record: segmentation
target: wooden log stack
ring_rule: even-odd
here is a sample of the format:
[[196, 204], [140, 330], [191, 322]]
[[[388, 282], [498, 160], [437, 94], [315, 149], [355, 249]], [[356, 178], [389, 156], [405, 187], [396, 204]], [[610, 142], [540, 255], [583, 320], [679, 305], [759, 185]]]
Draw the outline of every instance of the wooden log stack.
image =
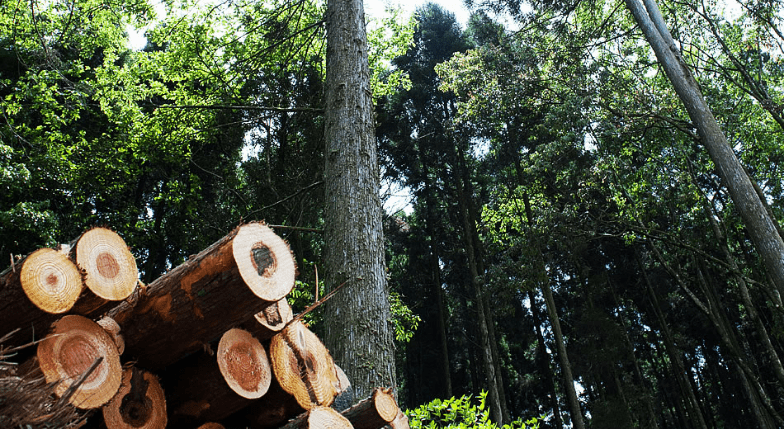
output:
[[[293, 315], [286, 297], [295, 284], [296, 266], [288, 244], [262, 223], [253, 222], [239, 226], [217, 242], [144, 287], [139, 281], [135, 260], [121, 237], [107, 228], [94, 228], [59, 249], [39, 249], [0, 273], [0, 327], [1, 349], [37, 342], [35, 353], [20, 353], [21, 361], [14, 372], [0, 373], [0, 377], [44, 377], [52, 388], [53, 400], [80, 412], [86, 428], [179, 428], [230, 429], [234, 427], [304, 429], [308, 428], [407, 429], [407, 422], [389, 389], [377, 389], [372, 396], [353, 405], [350, 384], [318, 337]], [[46, 415], [39, 420], [46, 425]]]

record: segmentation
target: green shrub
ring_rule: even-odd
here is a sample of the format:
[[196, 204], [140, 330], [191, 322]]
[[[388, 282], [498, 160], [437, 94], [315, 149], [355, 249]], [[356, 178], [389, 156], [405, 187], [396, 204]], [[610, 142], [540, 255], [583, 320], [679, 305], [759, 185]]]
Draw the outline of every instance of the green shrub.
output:
[[[406, 411], [411, 429], [499, 429], [497, 424], [490, 420], [486, 406], [487, 392], [482, 391], [478, 396], [479, 404], [475, 405], [472, 401], [472, 397], [468, 395], [458, 398], [453, 398], [445, 400], [438, 399], [414, 409]], [[539, 419], [532, 418], [525, 421], [518, 419], [500, 429], [539, 429]]]

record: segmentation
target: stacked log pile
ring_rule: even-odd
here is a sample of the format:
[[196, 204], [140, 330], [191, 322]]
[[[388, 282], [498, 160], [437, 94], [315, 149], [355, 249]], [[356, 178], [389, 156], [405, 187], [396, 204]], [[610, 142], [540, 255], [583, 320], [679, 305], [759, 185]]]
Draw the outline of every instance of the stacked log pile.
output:
[[[55, 249], [38, 249], [0, 274], [0, 350], [35, 341], [35, 353], [18, 353], [19, 363], [0, 373], [0, 380], [45, 378], [53, 403], [77, 410], [81, 417], [74, 426], [117, 428], [315, 428], [378, 429], [385, 426], [408, 427], [389, 389], [377, 389], [372, 396], [351, 407], [335, 406], [337, 396], [347, 397], [350, 384], [316, 335], [293, 314], [285, 298], [294, 286], [296, 267], [288, 244], [262, 223], [246, 223], [148, 285], [140, 284], [135, 260], [121, 237], [107, 228], [93, 228], [71, 243]], [[15, 421], [11, 415], [0, 415], [0, 422]], [[46, 425], [46, 414], [38, 418]], [[0, 388], [0, 404], [5, 393]]]

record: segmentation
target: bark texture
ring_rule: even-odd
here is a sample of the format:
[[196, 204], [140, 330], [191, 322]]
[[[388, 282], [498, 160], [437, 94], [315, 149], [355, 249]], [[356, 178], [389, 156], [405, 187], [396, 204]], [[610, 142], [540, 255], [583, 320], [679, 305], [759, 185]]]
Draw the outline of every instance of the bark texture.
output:
[[132, 299], [123, 302], [108, 313], [122, 328], [128, 358], [137, 360], [139, 365], [151, 371], [170, 365], [190, 353], [203, 349], [209, 342], [218, 339], [229, 326], [236, 326], [253, 319], [255, 314], [284, 297], [293, 287], [296, 268], [287, 244], [262, 224], [250, 223], [240, 227], [173, 270], [149, 284], [147, 288]]
[[394, 355], [384, 257], [381, 204], [379, 198], [379, 175], [369, 74], [363, 4], [361, 0], [327, 0], [327, 59], [325, 133], [325, 240], [328, 244], [325, 248], [326, 283], [331, 289], [346, 282], [345, 288], [327, 303], [324, 317], [337, 323], [326, 323], [324, 340], [336, 361], [347, 373], [358, 396], [369, 396], [375, 386], [394, 386]]

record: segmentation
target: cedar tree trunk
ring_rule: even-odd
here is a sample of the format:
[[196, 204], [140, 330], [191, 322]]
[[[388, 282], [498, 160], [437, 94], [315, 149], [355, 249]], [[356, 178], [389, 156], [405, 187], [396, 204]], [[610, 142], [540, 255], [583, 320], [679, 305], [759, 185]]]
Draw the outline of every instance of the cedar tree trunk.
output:
[[379, 175], [369, 74], [363, 4], [361, 0], [327, 0], [327, 51], [325, 137], [325, 247], [326, 283], [331, 289], [345, 283], [345, 287], [326, 304], [324, 340], [335, 361], [347, 374], [358, 397], [368, 397], [376, 386], [395, 386], [395, 368], [392, 330], [384, 260], [384, 243], [381, 218], [382, 211], [379, 196]]

